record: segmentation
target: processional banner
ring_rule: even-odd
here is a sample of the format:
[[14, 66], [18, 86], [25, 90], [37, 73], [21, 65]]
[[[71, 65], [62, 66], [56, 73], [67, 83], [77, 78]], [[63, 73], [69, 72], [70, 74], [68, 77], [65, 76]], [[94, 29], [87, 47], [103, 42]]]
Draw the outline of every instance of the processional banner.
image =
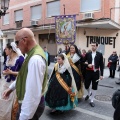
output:
[[55, 25], [56, 39], [57, 43], [61, 43], [59, 44], [64, 43], [62, 44], [67, 43], [74, 43], [76, 38], [76, 15], [63, 15], [59, 16], [56, 16], [55, 19]]

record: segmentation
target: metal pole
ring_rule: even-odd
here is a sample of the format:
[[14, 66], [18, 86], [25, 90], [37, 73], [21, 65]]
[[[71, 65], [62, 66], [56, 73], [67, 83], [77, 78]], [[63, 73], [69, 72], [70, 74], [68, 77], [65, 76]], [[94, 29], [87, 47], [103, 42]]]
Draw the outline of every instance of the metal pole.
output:
[[63, 4], [64, 8], [64, 16], [65, 14], [65, 4]]
[[112, 12], [112, 9], [120, 9], [120, 7], [112, 7], [114, 8], [110, 8], [110, 20], [112, 16], [112, 14], [111, 16]]
[[110, 8], [110, 20], [111, 18], [111, 12], [113, 8]]

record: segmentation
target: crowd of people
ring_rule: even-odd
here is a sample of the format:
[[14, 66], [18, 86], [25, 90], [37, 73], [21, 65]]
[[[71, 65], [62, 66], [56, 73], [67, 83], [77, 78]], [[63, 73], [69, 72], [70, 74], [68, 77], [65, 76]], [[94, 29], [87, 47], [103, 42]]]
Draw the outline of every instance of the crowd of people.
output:
[[[70, 46], [66, 46], [66, 50], [59, 49], [56, 62], [48, 81], [47, 66], [50, 64], [49, 55], [45, 46], [44, 50], [37, 44], [32, 31], [27, 28], [23, 28], [16, 33], [15, 42], [6, 45], [5, 52], [7, 56], [6, 61], [5, 59], [3, 74], [6, 76], [2, 83], [1, 95], [0, 104], [0, 111], [2, 111], [0, 114], [0, 120], [38, 120], [44, 111], [45, 105], [51, 107], [51, 114], [59, 114], [65, 111], [73, 109], [77, 106], [84, 94], [84, 86], [88, 93], [85, 98], [85, 102], [90, 99], [90, 103], [89, 103], [91, 107], [95, 107], [94, 99], [98, 86], [99, 81], [103, 79], [103, 57], [102, 53], [98, 52], [97, 51], [98, 44], [94, 42], [91, 46], [91, 50], [87, 52], [84, 50], [80, 51], [75, 44], [71, 44]], [[112, 66], [117, 62], [118, 58], [113, 54], [109, 57], [108, 62], [110, 63], [109, 67], [110, 71], [110, 77], [114, 78], [115, 74], [114, 70], [117, 68]], [[27, 54], [26, 59], [23, 54]], [[92, 88], [89, 86], [92, 85]]]

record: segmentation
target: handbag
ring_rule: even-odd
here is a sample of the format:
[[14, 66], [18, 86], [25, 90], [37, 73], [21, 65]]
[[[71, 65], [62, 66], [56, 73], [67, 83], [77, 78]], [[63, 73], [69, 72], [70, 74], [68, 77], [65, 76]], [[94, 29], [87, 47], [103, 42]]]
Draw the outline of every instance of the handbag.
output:
[[107, 67], [110, 68], [111, 64], [112, 63], [108, 62]]

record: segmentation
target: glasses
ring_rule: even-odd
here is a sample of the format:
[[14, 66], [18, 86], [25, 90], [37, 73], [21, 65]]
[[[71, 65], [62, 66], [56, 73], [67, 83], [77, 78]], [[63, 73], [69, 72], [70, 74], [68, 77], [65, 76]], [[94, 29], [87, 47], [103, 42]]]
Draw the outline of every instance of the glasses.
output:
[[26, 38], [28, 37], [24, 37], [20, 39], [15, 41], [15, 43], [18, 47], [19, 42], [25, 38]]

